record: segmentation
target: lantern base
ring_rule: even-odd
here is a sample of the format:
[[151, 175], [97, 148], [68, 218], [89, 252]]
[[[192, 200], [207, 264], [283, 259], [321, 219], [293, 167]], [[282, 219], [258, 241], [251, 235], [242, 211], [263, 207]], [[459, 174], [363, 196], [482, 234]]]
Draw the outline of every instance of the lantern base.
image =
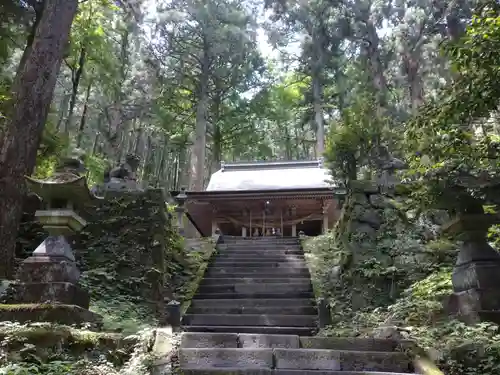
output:
[[479, 236], [475, 237], [466, 232], [467, 235], [460, 248], [458, 258], [452, 276], [452, 282], [454, 293], [449, 300], [449, 308], [450, 312], [467, 323], [472, 324], [482, 321], [487, 321], [500, 322], [500, 255], [488, 243], [485, 236], [483, 237]]
[[90, 311], [74, 305], [56, 304], [8, 304], [4, 305], [0, 305], [0, 321], [13, 321], [21, 323], [32, 322], [48, 322], [68, 325], [90, 323], [93, 328], [99, 329], [102, 325], [102, 316]]
[[89, 308], [90, 298], [87, 292], [78, 286], [74, 284], [66, 282], [51, 282], [41, 283], [17, 283], [10, 286], [9, 294], [10, 298], [7, 299], [6, 303], [12, 304], [13, 303], [21, 304], [30, 303], [55, 303], [71, 305], [75, 305], [87, 309]]
[[451, 295], [448, 301], [448, 312], [468, 324], [475, 324], [484, 321], [493, 322], [500, 325], [500, 311], [499, 307], [500, 295], [500, 291], [491, 289], [485, 290], [470, 289], [466, 291], [455, 293]]

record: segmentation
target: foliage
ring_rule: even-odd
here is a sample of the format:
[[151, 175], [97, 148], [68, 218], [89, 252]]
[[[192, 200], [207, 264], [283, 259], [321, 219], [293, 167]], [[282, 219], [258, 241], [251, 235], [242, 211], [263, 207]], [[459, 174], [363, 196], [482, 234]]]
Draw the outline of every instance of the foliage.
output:
[[325, 157], [334, 178], [338, 178], [346, 182], [351, 180], [356, 180], [361, 168], [368, 168], [374, 166], [370, 161], [374, 148], [381, 143], [384, 128], [387, 128], [387, 120], [376, 115], [376, 106], [373, 99], [367, 98], [361, 98], [348, 108], [344, 110], [342, 115], [341, 120], [332, 122], [327, 142]]
[[423, 106], [416, 117], [410, 121], [406, 130], [406, 143], [411, 155], [410, 159], [411, 169], [409, 178], [416, 186], [415, 194], [424, 204], [446, 206], [463, 212], [471, 207], [471, 202], [478, 201], [483, 204], [498, 202], [496, 191], [500, 183], [500, 160], [497, 153], [500, 148], [500, 138], [488, 122], [496, 109], [500, 93], [497, 86], [498, 77], [498, 45], [500, 38], [500, 9], [495, 1], [488, 1], [476, 11], [474, 19], [461, 43], [452, 45], [447, 49], [457, 77], [453, 84], [444, 89], [439, 97]]
[[[3, 322], [0, 331], [3, 340], [0, 349], [0, 375], [89, 375], [93, 374], [112, 375], [145, 375], [149, 373], [152, 356], [151, 349], [155, 331], [147, 330], [139, 332], [134, 336], [124, 337], [120, 335], [94, 332], [64, 326], [43, 324], [22, 325], [15, 323]], [[124, 346], [123, 342], [131, 343]]]
[[[304, 244], [311, 272], [315, 294], [319, 297], [326, 297], [330, 303], [332, 314], [332, 325], [322, 330], [319, 334], [327, 336], [351, 336], [372, 337], [377, 335], [382, 327], [394, 327], [406, 339], [414, 340], [420, 349], [430, 354], [440, 370], [449, 375], [478, 374], [492, 375], [497, 373], [500, 360], [500, 331], [497, 325], [486, 323], [467, 326], [449, 315], [448, 310], [449, 297], [453, 292], [451, 275], [456, 255], [456, 244], [444, 239], [428, 235], [435, 230], [429, 228], [429, 222], [408, 216], [405, 221], [395, 207], [385, 208], [383, 223], [375, 239], [371, 241], [353, 242], [358, 237], [349, 235], [345, 231], [353, 227], [339, 226], [331, 233], [307, 240]], [[369, 249], [366, 253], [359, 252], [359, 245]], [[347, 204], [343, 206], [352, 209], [352, 205]], [[364, 303], [358, 306], [361, 297]], [[343, 218], [349, 215], [344, 211]]]

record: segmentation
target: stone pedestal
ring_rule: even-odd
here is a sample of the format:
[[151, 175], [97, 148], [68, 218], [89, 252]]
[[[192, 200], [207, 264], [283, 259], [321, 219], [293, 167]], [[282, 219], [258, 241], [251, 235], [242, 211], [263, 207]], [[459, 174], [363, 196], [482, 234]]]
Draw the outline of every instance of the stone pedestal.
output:
[[88, 293], [77, 285], [80, 273], [76, 265], [74, 256], [69, 245], [64, 236], [49, 236], [44, 241], [33, 253], [33, 255], [25, 260], [20, 266], [16, 277], [17, 281], [12, 287], [14, 292], [12, 296], [11, 303], [40, 303], [55, 302], [63, 304], [79, 306], [88, 310], [90, 299]]
[[487, 243], [486, 235], [489, 224], [487, 215], [472, 215], [456, 219], [447, 227], [447, 231], [458, 232], [457, 238], [462, 241], [457, 261], [452, 276], [452, 281], [454, 292], [450, 299], [449, 304], [450, 311], [468, 323], [474, 323], [484, 320], [490, 320], [500, 323], [500, 254]]

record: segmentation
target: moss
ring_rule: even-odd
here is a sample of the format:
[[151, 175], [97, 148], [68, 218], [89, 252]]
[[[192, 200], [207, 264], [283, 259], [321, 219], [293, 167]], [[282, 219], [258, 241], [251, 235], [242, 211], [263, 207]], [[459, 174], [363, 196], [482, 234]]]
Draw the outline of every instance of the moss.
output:
[[103, 355], [113, 362], [119, 364], [127, 360], [130, 356], [137, 339], [133, 337], [125, 337], [119, 334], [102, 332], [97, 332], [63, 325], [46, 323], [23, 324], [15, 323], [1, 323], [0, 328], [0, 339], [3, 343], [0, 356], [7, 362], [13, 362], [25, 360], [27, 355], [36, 355], [42, 363], [60, 357], [77, 359], [94, 352], [96, 356]]
[[80, 324], [87, 323], [96, 326], [100, 326], [101, 317], [87, 310], [75, 305], [55, 304], [41, 303], [43, 304], [0, 304], [0, 321], [15, 321], [23, 323], [26, 322], [49, 322], [65, 324]]
[[216, 253], [216, 247], [212, 240], [207, 238], [205, 241], [205, 245], [198, 251], [193, 251], [188, 254], [191, 261], [192, 267], [195, 271], [192, 275], [189, 280], [186, 281], [183, 290], [183, 297], [181, 309], [182, 314], [185, 314], [189, 307], [192, 299], [194, 296], [209, 264], [211, 260]]

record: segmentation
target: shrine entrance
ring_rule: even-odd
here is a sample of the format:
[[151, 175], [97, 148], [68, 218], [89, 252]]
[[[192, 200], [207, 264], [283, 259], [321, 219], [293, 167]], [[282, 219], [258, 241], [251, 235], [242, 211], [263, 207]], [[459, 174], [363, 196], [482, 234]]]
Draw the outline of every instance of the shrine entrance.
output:
[[[197, 192], [187, 191], [186, 210], [189, 218], [203, 236], [210, 236], [218, 230], [224, 235], [245, 237], [270, 236], [285, 236], [295, 237], [301, 232], [311, 236], [318, 235], [331, 229], [338, 219], [340, 212], [340, 202], [344, 189], [333, 187], [326, 182], [327, 172], [319, 161], [291, 162], [253, 163], [226, 165], [213, 175], [206, 191]], [[171, 192], [174, 197], [177, 192]], [[265, 188], [259, 188], [265, 184]]]

